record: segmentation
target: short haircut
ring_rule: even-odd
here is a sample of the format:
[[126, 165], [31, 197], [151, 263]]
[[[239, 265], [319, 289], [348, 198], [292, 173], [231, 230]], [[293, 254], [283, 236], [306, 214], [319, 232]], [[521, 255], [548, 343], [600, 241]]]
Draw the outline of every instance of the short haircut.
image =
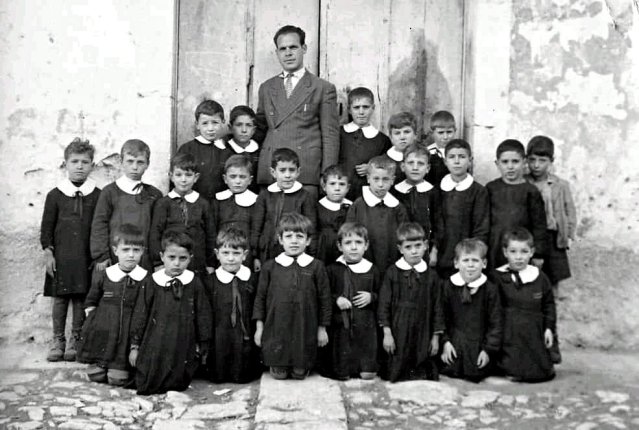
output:
[[454, 117], [449, 111], [441, 110], [436, 112], [431, 116], [430, 121], [430, 129], [434, 131], [437, 128], [450, 128], [448, 127], [456, 128], [456, 122]]
[[145, 236], [140, 228], [132, 224], [123, 224], [114, 230], [111, 235], [111, 242], [112, 246], [117, 247], [121, 243], [128, 245], [140, 246], [145, 247]]
[[226, 173], [229, 169], [233, 167], [238, 168], [243, 168], [247, 169], [248, 173], [252, 174], [253, 164], [250, 157], [244, 154], [234, 154], [228, 158], [225, 162], [224, 167], [224, 173]]
[[237, 228], [229, 227], [219, 232], [216, 237], [216, 247], [218, 250], [222, 247], [229, 247], [235, 249], [240, 249], [249, 250], [249, 243], [248, 238], [245, 232]]
[[550, 138], [546, 136], [539, 135], [533, 137], [529, 142], [527, 146], [527, 156], [533, 155], [549, 157], [551, 160], [554, 159], [554, 142]]
[[299, 35], [299, 40], [301, 45], [305, 45], [305, 32], [300, 28], [296, 26], [290, 25], [286, 25], [277, 30], [273, 39], [276, 48], [278, 47], [277, 42], [278, 38], [282, 35], [289, 34], [293, 33]]
[[323, 170], [321, 177], [321, 184], [325, 185], [328, 177], [333, 176], [340, 178], [345, 177], [350, 185], [350, 177], [345, 169], [340, 165], [332, 165]]
[[95, 150], [94, 146], [89, 143], [89, 140], [84, 140], [78, 137], [75, 137], [72, 142], [67, 145], [64, 151], [64, 159], [67, 160], [73, 154], [87, 154], [92, 161], [94, 158]]
[[300, 167], [300, 163], [298, 154], [294, 151], [288, 148], [279, 148], [274, 151], [271, 160], [271, 167], [275, 169], [279, 162], [291, 162], [299, 168]]
[[193, 249], [193, 240], [184, 230], [180, 229], [173, 228], [169, 228], [163, 233], [161, 241], [161, 251], [163, 252], [167, 249], [169, 245], [173, 245], [184, 248], [191, 254]]
[[409, 241], [426, 240], [426, 235], [424, 230], [422, 226], [417, 223], [411, 222], [405, 222], [400, 224], [396, 231], [397, 244], [400, 245], [405, 241]]
[[232, 125], [239, 116], [249, 116], [254, 123], [256, 119], [256, 115], [254, 111], [248, 106], [243, 105], [239, 105], [234, 107], [230, 112], [229, 123]]
[[431, 162], [430, 161], [430, 154], [426, 146], [419, 143], [415, 143], [408, 146], [404, 151], [404, 161], [406, 160], [409, 154], [414, 154], [418, 156], [422, 156], [426, 158], [427, 163]]
[[132, 156], [136, 157], [140, 155], [144, 155], [148, 162], [150, 159], [150, 154], [151, 152], [149, 147], [144, 141], [137, 139], [131, 139], [126, 141], [123, 145], [121, 149], [121, 159], [123, 159], [125, 154], [128, 154]]
[[474, 238], [466, 238], [461, 241], [456, 245], [454, 249], [455, 255], [455, 260], [459, 259], [462, 253], [477, 253], [482, 259], [486, 258], [488, 247], [482, 240]]
[[287, 212], [281, 215], [277, 228], [277, 236], [281, 236], [285, 232], [289, 231], [302, 233], [309, 236], [313, 230], [313, 225], [311, 221], [307, 217], [296, 212]]
[[417, 135], [417, 121], [415, 117], [412, 113], [404, 111], [406, 112], [400, 112], [392, 115], [389, 120], [388, 125], [389, 130], [396, 129], [400, 129], [407, 126], [412, 128]]
[[170, 166], [170, 172], [172, 172], [177, 168], [178, 168], [184, 171], [191, 171], [195, 173], [199, 173], [199, 167], [197, 162], [195, 158], [192, 154], [188, 153], [178, 153], [171, 159]]
[[526, 242], [531, 248], [534, 247], [534, 239], [531, 233], [526, 229], [522, 227], [517, 227], [505, 231], [502, 235], [502, 239], [501, 242], [502, 248], [506, 248], [511, 241]]
[[217, 102], [213, 100], [203, 100], [197, 107], [195, 111], [195, 120], [198, 121], [200, 116], [204, 114], [211, 116], [219, 115], [222, 120], [224, 119], [224, 110], [222, 106]]
[[379, 169], [383, 169], [390, 173], [390, 174], [395, 175], [396, 171], [396, 162], [391, 159], [386, 155], [383, 155], [374, 157], [369, 160], [367, 170], [370, 174], [371, 169], [375, 168]]
[[368, 243], [368, 231], [366, 227], [362, 224], [357, 222], [346, 222], [340, 227], [337, 234], [338, 236], [338, 242], [341, 243], [344, 238], [351, 235], [355, 235], [363, 238]]
[[462, 149], [466, 150], [469, 157], [473, 156], [472, 155], [472, 149], [469, 143], [466, 141], [462, 139], [454, 139], [447, 143], [447, 144], [445, 148], [445, 154], [447, 155], [450, 150], [455, 149]]
[[348, 105], [350, 107], [353, 101], [357, 99], [361, 99], [365, 98], [370, 100], [374, 105], [375, 101], [374, 95], [371, 90], [367, 88], [363, 87], [356, 87], [349, 92], [347, 97]]
[[506, 139], [498, 145], [496, 152], [496, 158], [499, 159], [501, 155], [505, 152], [515, 152], [519, 154], [523, 158], [525, 158], [525, 150], [523, 145], [520, 141], [513, 139]]

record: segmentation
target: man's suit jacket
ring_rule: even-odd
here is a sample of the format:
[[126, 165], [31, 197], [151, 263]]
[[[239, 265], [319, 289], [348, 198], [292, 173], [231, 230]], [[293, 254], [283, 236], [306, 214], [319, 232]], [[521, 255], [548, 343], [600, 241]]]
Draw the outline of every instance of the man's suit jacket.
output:
[[257, 123], [259, 130], [266, 133], [262, 146], [258, 166], [258, 184], [269, 184], [273, 182], [270, 170], [273, 151], [279, 148], [288, 148], [294, 150], [300, 158], [301, 174], [297, 181], [309, 185], [318, 185], [322, 169], [337, 163], [339, 150], [339, 125], [336, 102], [336, 90], [334, 85], [306, 71], [295, 87], [289, 99], [287, 99], [284, 87], [284, 79], [279, 75], [269, 79], [260, 86], [257, 113]]

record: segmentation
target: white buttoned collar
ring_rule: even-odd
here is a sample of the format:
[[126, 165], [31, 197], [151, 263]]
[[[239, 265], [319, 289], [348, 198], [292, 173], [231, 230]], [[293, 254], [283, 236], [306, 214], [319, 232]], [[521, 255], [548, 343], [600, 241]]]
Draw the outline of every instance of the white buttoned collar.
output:
[[445, 159], [445, 152], [435, 143], [431, 143], [427, 148], [430, 154], [438, 156], [443, 159], [444, 157]]
[[393, 196], [389, 193], [386, 194], [383, 199], [381, 199], [374, 195], [370, 190], [369, 186], [362, 186], [362, 196], [365, 202], [369, 207], [373, 207], [382, 202], [387, 206], [391, 208], [397, 207], [399, 205], [399, 201]]
[[[522, 283], [529, 283], [534, 281], [538, 278], [540, 273], [539, 269], [535, 266], [527, 265], [527, 267], [518, 273], [521, 279]], [[509, 266], [506, 264], [496, 269], [501, 272], [508, 272]], [[514, 274], [512, 274], [511, 276], [514, 282]]]
[[425, 273], [428, 268], [428, 267], [426, 263], [423, 259], [417, 264], [418, 265], [412, 266], [406, 262], [406, 261], [402, 256], [395, 264], [396, 267], [402, 270], [415, 270], [419, 273]]
[[375, 137], [379, 134], [379, 130], [372, 125], [368, 125], [360, 128], [358, 125], [353, 122], [344, 125], [343, 126], [344, 131], [348, 133], [352, 133], [361, 128], [363, 134], [367, 139], [371, 139]]
[[153, 273], [152, 277], [155, 282], [159, 285], [164, 286], [173, 279], [177, 279], [185, 285], [190, 283], [194, 279], [195, 273], [189, 270], [185, 270], [181, 275], [175, 277], [171, 277], [166, 274], [165, 270], [160, 270], [160, 271]]
[[393, 186], [397, 191], [403, 194], [409, 193], [414, 186], [418, 193], [424, 193], [429, 191], [434, 188], [430, 183], [424, 180], [420, 182], [415, 185], [411, 184], [406, 180], [405, 180]]
[[124, 272], [117, 263], [105, 269], [105, 272], [108, 278], [113, 282], [120, 282], [124, 277], [128, 276], [136, 281], [142, 281], [147, 274], [147, 270], [144, 269], [138, 265], [133, 269], [129, 272]]
[[190, 193], [183, 196], [182, 196], [175, 191], [176, 190], [171, 190], [168, 194], [167, 196], [172, 199], [180, 198], [184, 198], [188, 203], [194, 203], [198, 200], [199, 196], [199, 193], [195, 191], [190, 192]]
[[245, 153], [251, 153], [255, 152], [259, 149], [259, 145], [255, 141], [251, 139], [249, 143], [245, 148], [241, 146], [232, 139], [231, 139], [226, 143], [232, 148], [234, 152], [238, 154]]
[[221, 267], [215, 270], [216, 278], [221, 282], [225, 284], [231, 283], [235, 277], [236, 277], [242, 281], [247, 281], [250, 279], [251, 273], [249, 268], [243, 265], [241, 265], [237, 273], [232, 273], [227, 271]]
[[346, 262], [342, 254], [336, 261], [346, 266], [353, 272], [359, 274], [368, 273], [373, 265], [370, 261], [364, 258], [359, 262], [354, 264], [350, 264]]
[[448, 192], [453, 190], [462, 191], [466, 190], [474, 183], [474, 179], [469, 173], [463, 180], [459, 182], [455, 182], [452, 178], [452, 174], [448, 174], [443, 177], [440, 183], [440, 187], [443, 191]]
[[122, 176], [115, 181], [115, 182], [119, 189], [128, 194], [136, 195], [141, 193], [143, 187], [138, 185], [142, 184], [142, 181], [136, 181], [132, 180], [125, 176]]
[[[487, 281], [487, 277], [482, 273], [479, 278], [467, 284], [469, 288], [471, 295], [475, 294], [480, 287]], [[465, 286], [466, 284], [459, 272], [458, 272], [450, 277], [450, 282], [459, 287]]]
[[300, 182], [296, 181], [295, 181], [292, 187], [286, 190], [282, 190], [276, 182], [268, 186], [267, 189], [270, 192], [275, 193], [280, 192], [284, 192], [285, 194], [292, 193], [299, 191], [303, 186]]
[[284, 267], [289, 267], [296, 259], [299, 267], [305, 267], [309, 265], [314, 259], [313, 257], [305, 253], [303, 253], [295, 258], [288, 256], [284, 253], [280, 253], [275, 259], [276, 263], [277, 263]]
[[213, 145], [219, 149], [226, 149], [226, 147], [223, 140], [221, 139], [216, 139], [216, 140], [212, 142], [200, 135], [197, 135], [195, 139], [199, 142], [203, 144], [209, 145], [213, 142]]
[[95, 189], [96, 185], [94, 181], [90, 179], [86, 179], [84, 183], [79, 187], [77, 187], [67, 178], [60, 182], [57, 186], [58, 190], [68, 197], [75, 197], [78, 191], [84, 196], [89, 195]]
[[256, 201], [258, 196], [254, 193], [248, 189], [241, 193], [233, 194], [231, 190], [227, 188], [227, 190], [222, 191], [215, 194], [216, 200], [221, 201], [226, 200], [233, 196], [235, 201], [238, 206], [245, 207], [251, 207]]
[[404, 153], [398, 150], [393, 146], [387, 150], [386, 155], [393, 160], [397, 162], [400, 162], [404, 160]]
[[352, 201], [348, 200], [349, 199], [344, 198], [341, 203], [334, 202], [330, 201], [327, 197], [323, 197], [319, 202], [320, 205], [329, 210], [335, 212], [340, 210], [341, 209], [341, 205], [345, 204], [350, 206], [351, 204], [352, 206]]

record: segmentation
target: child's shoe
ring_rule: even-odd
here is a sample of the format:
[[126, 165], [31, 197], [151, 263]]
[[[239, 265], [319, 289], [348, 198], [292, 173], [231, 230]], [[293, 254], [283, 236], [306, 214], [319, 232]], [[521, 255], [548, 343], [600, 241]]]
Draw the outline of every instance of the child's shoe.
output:
[[54, 362], [60, 361], [63, 359], [65, 351], [65, 336], [54, 336], [51, 347], [47, 355], [47, 361]]
[[274, 379], [283, 380], [288, 378], [288, 370], [286, 367], [274, 366], [270, 368], [270, 373], [271, 375]]
[[99, 366], [93, 365], [88, 368], [86, 372], [89, 379], [93, 382], [107, 382], [107, 369]]
[[76, 346], [79, 340], [79, 334], [74, 333], [67, 344], [64, 353], [64, 360], [67, 361], [75, 361], [76, 359]]
[[297, 380], [303, 380], [308, 376], [309, 372], [307, 369], [294, 367], [292, 370], [291, 374], [291, 378]]

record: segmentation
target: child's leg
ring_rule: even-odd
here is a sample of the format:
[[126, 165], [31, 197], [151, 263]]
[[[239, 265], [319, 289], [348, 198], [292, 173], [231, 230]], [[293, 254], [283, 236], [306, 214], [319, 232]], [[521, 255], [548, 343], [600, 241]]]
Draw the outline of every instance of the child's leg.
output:
[[67, 343], [65, 352], [64, 353], [64, 359], [67, 361], [75, 361], [76, 357], [76, 344], [79, 340], [85, 316], [84, 311], [83, 298], [79, 296], [76, 296], [71, 299], [73, 316], [72, 331], [72, 336]]
[[48, 353], [47, 358], [48, 361], [59, 361], [63, 359], [65, 348], [65, 328], [67, 315], [67, 311], [70, 300], [66, 297], [53, 297], [52, 311], [53, 335], [52, 345]]

